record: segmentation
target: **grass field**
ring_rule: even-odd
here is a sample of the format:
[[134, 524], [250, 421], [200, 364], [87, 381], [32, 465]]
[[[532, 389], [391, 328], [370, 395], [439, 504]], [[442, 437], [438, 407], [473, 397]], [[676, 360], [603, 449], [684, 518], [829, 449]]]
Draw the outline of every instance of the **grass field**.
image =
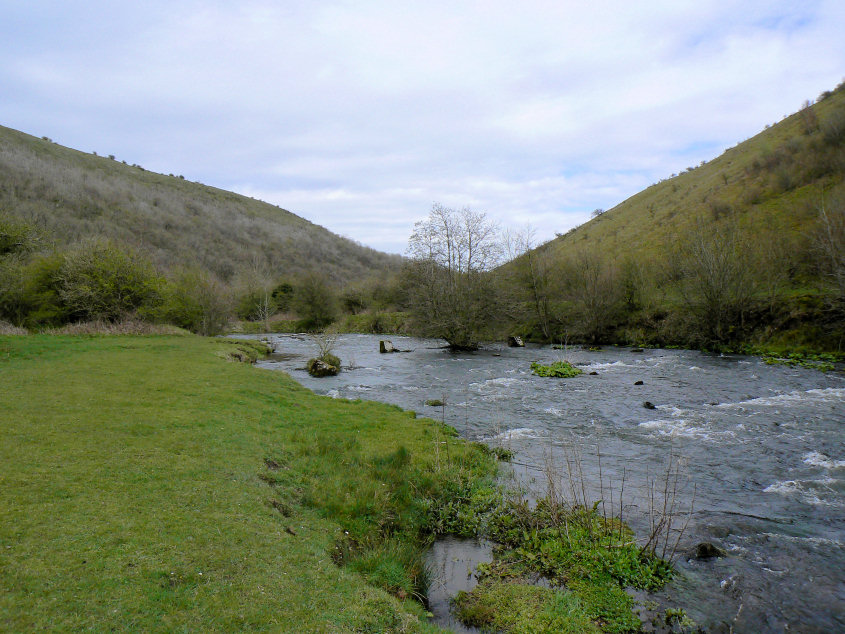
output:
[[247, 343], [186, 336], [33, 336], [0, 338], [0, 630], [265, 631], [429, 631], [421, 605], [410, 598], [420, 582], [414, 556], [427, 537], [427, 518], [444, 498], [491, 475], [496, 467], [486, 451], [452, 437], [442, 425], [387, 405], [320, 398], [283, 375], [232, 361], [259, 353]]

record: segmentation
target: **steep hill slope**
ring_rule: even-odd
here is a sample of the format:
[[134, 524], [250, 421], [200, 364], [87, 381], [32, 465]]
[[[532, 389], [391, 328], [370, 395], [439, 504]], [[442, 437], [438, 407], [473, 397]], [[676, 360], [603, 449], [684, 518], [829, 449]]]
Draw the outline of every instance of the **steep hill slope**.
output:
[[696, 222], [719, 224], [730, 221], [757, 231], [778, 233], [790, 239], [797, 239], [816, 221], [823, 199], [842, 195], [845, 172], [845, 83], [831, 93], [825, 93], [818, 103], [807, 107], [725, 152], [717, 158], [652, 186], [551, 242], [545, 248], [558, 255], [584, 246], [618, 258], [630, 256], [640, 259], [654, 258], [665, 245], [671, 245], [690, 230]]
[[198, 266], [213, 272], [224, 282], [257, 265], [275, 276], [294, 274], [317, 268], [339, 283], [398, 266], [402, 258], [373, 250], [342, 237], [278, 207], [237, 194], [125, 164], [112, 159], [76, 151], [30, 135], [0, 126], [0, 211], [40, 226], [48, 237], [63, 245], [91, 235], [105, 236], [148, 253], [158, 265], [166, 269], [175, 265]]
[[815, 103], [723, 153], [717, 158], [654, 185], [578, 227], [505, 265], [501, 270], [522, 298], [522, 312], [517, 321], [524, 334], [542, 339], [571, 339], [727, 348], [759, 345], [841, 352], [845, 347], [845, 87], [844, 83]]

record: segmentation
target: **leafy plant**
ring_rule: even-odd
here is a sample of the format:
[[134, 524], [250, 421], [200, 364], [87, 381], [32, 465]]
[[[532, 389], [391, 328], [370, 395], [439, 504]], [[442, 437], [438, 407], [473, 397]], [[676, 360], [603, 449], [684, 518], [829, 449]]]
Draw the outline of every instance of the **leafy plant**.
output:
[[543, 377], [566, 378], [571, 378], [579, 375], [583, 373], [581, 369], [574, 366], [570, 363], [566, 361], [558, 361], [548, 365], [543, 365], [538, 362], [531, 362], [531, 370], [535, 375]]
[[84, 242], [66, 255], [57, 275], [58, 293], [63, 303], [75, 318], [113, 321], [144, 308], [152, 309], [160, 302], [163, 281], [157, 274], [153, 265], [142, 257], [105, 240], [96, 239]]

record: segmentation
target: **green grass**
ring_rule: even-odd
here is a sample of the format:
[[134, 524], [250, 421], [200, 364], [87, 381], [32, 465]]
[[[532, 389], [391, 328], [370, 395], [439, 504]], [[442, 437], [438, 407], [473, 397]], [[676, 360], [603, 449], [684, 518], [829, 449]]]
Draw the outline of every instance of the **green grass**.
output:
[[602, 632], [594, 623], [578, 598], [570, 592], [506, 581], [494, 582], [484, 581], [470, 593], [460, 593], [456, 600], [457, 612], [463, 623], [488, 630], [511, 632], [554, 632], [562, 634], [585, 634]]
[[54, 630], [219, 631], [429, 631], [421, 605], [411, 599], [424, 583], [418, 556], [445, 501], [493, 473], [495, 461], [487, 452], [456, 439], [446, 427], [391, 406], [318, 397], [283, 374], [226, 360], [251, 357], [248, 344], [192, 337], [98, 337], [30, 336], [0, 338], [0, 629], [8, 631]]
[[[483, 536], [496, 544], [493, 563], [478, 565], [479, 585], [471, 591], [459, 593], [455, 600], [456, 614], [467, 624], [495, 631], [512, 632], [581, 632], [596, 631], [620, 633], [640, 630], [640, 619], [634, 614], [634, 601], [624, 590], [629, 587], [658, 591], [673, 575], [671, 564], [638, 545], [629, 527], [615, 518], [602, 516], [595, 508], [568, 505], [556, 498], [545, 497], [533, 505], [503, 489], [480, 485], [453, 499], [442, 507], [434, 523], [441, 531], [465, 537]], [[539, 577], [548, 581], [551, 587], [538, 587], [533, 582]]]

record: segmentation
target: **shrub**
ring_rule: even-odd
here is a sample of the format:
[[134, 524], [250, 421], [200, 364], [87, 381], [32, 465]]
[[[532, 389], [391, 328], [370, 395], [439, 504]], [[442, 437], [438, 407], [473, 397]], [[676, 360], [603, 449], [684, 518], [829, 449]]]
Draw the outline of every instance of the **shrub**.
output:
[[68, 316], [68, 312], [59, 295], [59, 273], [64, 261], [62, 254], [51, 254], [38, 257], [28, 262], [13, 258], [8, 258], [0, 263], [0, 316], [19, 326], [24, 326], [31, 329], [64, 323]]
[[233, 313], [232, 300], [228, 291], [221, 282], [205, 271], [197, 270], [184, 270], [171, 285], [167, 293], [168, 297], [162, 312], [163, 319], [174, 324], [205, 336], [220, 334], [227, 328]]
[[274, 299], [273, 293], [269, 290], [258, 288], [250, 288], [238, 298], [236, 308], [236, 314], [239, 319], [259, 321], [264, 321], [276, 312], [279, 308]]
[[845, 142], [845, 108], [840, 107], [829, 114], [823, 122], [821, 127], [824, 141], [828, 146], [838, 146]]
[[77, 319], [114, 321], [143, 309], [152, 309], [160, 303], [163, 282], [150, 262], [136, 254], [122, 250], [109, 241], [94, 239], [83, 243], [66, 255], [57, 275], [58, 292], [62, 302], [72, 317]]
[[35, 229], [29, 225], [4, 216], [0, 214], [0, 257], [16, 253], [25, 252], [31, 250], [35, 245], [37, 241], [37, 235]]

